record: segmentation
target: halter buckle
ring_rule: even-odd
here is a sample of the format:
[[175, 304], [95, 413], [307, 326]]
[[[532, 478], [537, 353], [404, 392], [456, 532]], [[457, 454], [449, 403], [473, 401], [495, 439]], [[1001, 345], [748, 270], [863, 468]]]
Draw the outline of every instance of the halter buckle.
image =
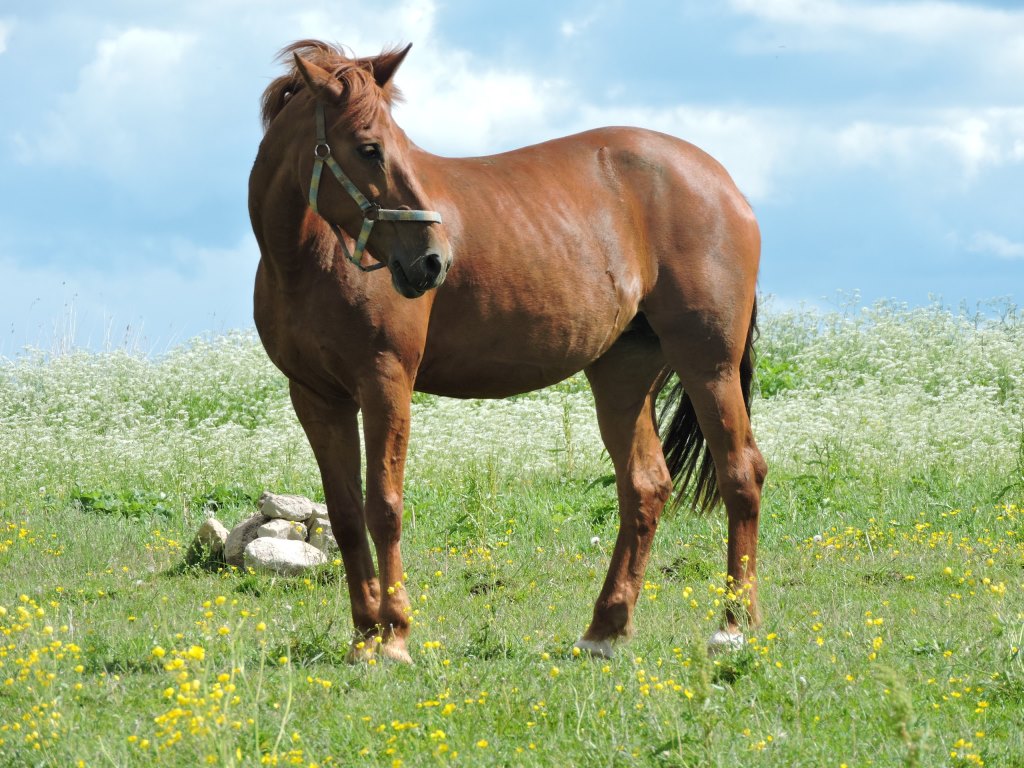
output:
[[314, 148], [314, 156], [317, 160], [326, 161], [331, 155], [331, 147], [325, 142], [319, 142]]

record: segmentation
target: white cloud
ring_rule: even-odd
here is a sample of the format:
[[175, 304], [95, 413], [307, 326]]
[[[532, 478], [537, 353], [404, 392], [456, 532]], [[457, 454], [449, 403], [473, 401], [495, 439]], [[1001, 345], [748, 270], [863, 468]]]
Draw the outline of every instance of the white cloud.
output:
[[[13, 134], [12, 142], [21, 163], [88, 166], [123, 182], [135, 184], [142, 169], [160, 184], [197, 176], [228, 154], [249, 151], [251, 138], [256, 138], [259, 88], [277, 73], [272, 60], [277, 49], [292, 40], [311, 37], [347, 43], [362, 56], [408, 39], [431, 35], [435, 8], [432, 0], [402, 0], [388, 9], [388, 24], [382, 25], [374, 9], [337, 14], [321, 10], [323, 4], [296, 3], [289, 14], [264, 4], [244, 4], [245, 35], [240, 36], [235, 12], [213, 11], [208, 3], [186, 0], [177, 8], [174, 26], [116, 26], [96, 43], [91, 59], [80, 68], [71, 90], [57, 96], [49, 115], [39, 121], [43, 128]], [[232, 129], [244, 113], [253, 136]], [[394, 38], [383, 38], [369, 30], [385, 31]]]
[[[283, 18], [275, 11], [266, 20], [282, 36], [281, 45], [293, 39], [310, 38], [343, 44], [360, 56], [371, 55], [386, 47], [413, 42], [418, 50], [430, 46], [434, 31], [434, 23], [437, 11], [435, 0], [402, 0], [383, 10], [376, 4], [348, 4], [343, 14], [323, 3], [311, 2], [295, 12], [292, 18]], [[387, 24], [381, 23], [381, 17], [386, 17]]]
[[60, 97], [47, 127], [38, 138], [16, 137], [23, 161], [53, 164], [82, 164], [99, 168], [112, 175], [133, 173], [168, 160], [169, 150], [183, 148], [185, 110], [189, 95], [187, 87], [187, 61], [195, 42], [193, 35], [134, 27], [99, 42], [92, 60], [80, 71], [76, 90]]
[[1024, 260], [1024, 243], [1013, 241], [1003, 236], [987, 231], [978, 231], [974, 235], [966, 247], [970, 252], [979, 253], [989, 253], [1005, 260]]
[[829, 54], [845, 50], [861, 50], [874, 63], [924, 56], [934, 61], [933, 67], [945, 67], [953, 60], [959, 73], [972, 72], [977, 83], [1012, 103], [1019, 101], [1016, 87], [1024, 77], [1024, 8], [994, 8], [962, 2], [842, 2], [838, 0], [730, 0], [730, 4], [737, 13], [755, 18], [772, 28], [772, 34], [759, 33], [743, 37], [743, 46], [749, 49], [777, 55], [780, 48], [816, 51]]
[[1018, 84], [1024, 79], [1024, 31], [1011, 39], [996, 44], [991, 50], [991, 56], [989, 62], [989, 75], [993, 78], [1004, 79], [1008, 82]]
[[562, 36], [566, 38], [571, 38], [576, 37], [584, 33], [597, 19], [597, 13], [593, 13], [580, 19], [564, 19], [561, 23], [559, 29]]
[[894, 162], [908, 164], [944, 156], [954, 157], [968, 176], [974, 176], [982, 167], [1000, 165], [1019, 160], [1012, 134], [1017, 132], [1024, 119], [1024, 110], [983, 110], [975, 112], [944, 111], [929, 116], [930, 121], [907, 124], [857, 122], [842, 130], [838, 136], [838, 146], [845, 162], [857, 164], [882, 165]]
[[3, 54], [6, 50], [8, 36], [10, 32], [10, 23], [0, 19], [0, 54]]
[[747, 35], [743, 44], [749, 49], [777, 55], [780, 48], [816, 51], [832, 55], [837, 51], [862, 49], [874, 60], [899, 60], [909, 56], [926, 56], [943, 66], [953, 59], [960, 72], [973, 71], [988, 89], [1005, 94], [1006, 98], [1017, 100], [1014, 89], [1024, 76], [1024, 9], [1003, 9], [965, 3], [928, 0], [921, 2], [841, 2], [837, 0], [730, 0], [731, 7], [738, 13], [782, 29], [782, 33]]
[[491, 153], [552, 137], [550, 131], [567, 100], [572, 98], [564, 83], [538, 79], [526, 73], [500, 69], [479, 67], [468, 54], [448, 51], [441, 55], [431, 51], [399, 75], [398, 81], [408, 100], [396, 109], [395, 116], [413, 140], [433, 152], [462, 155]]
[[[801, 154], [820, 161], [819, 173], [827, 169], [872, 168], [903, 185], [956, 185], [961, 192], [991, 170], [1024, 163], [1024, 108], [1019, 107], [1019, 83], [1024, 81], [1024, 11], [946, 0], [884, 2], [880, 0], [728, 0], [734, 12], [760, 23], [742, 38], [747, 49], [777, 55], [782, 48], [816, 51], [826, 63], [853, 49], [875, 77], [879, 66], [888, 70], [888, 84], [864, 94], [873, 110], [840, 123], [808, 110], [789, 110], [792, 117], [804, 116], [791, 122]], [[928, 106], [908, 107], [893, 98]], [[836, 110], [849, 110], [852, 104], [839, 104]]]
[[996, 108], [976, 110], [934, 110], [920, 114], [914, 123], [857, 121], [839, 130], [834, 139], [842, 164], [897, 168], [904, 171], [908, 166], [934, 165], [952, 161], [961, 169], [962, 178], [969, 181], [985, 169], [1024, 161], [1024, 108]]
[[961, 41], [967, 36], [984, 35], [1003, 37], [1024, 34], [1024, 12], [1003, 10], [959, 3], [934, 1], [877, 3], [865, 2], [852, 3], [835, 0], [729, 0], [734, 11], [767, 21], [811, 30], [816, 34], [835, 32], [888, 36], [930, 43]]

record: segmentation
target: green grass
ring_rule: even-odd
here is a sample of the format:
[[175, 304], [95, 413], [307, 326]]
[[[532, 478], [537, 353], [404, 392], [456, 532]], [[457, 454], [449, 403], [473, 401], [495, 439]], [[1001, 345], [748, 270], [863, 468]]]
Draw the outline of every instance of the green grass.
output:
[[289, 406], [286, 387], [251, 336], [233, 335], [194, 342], [154, 361], [128, 353], [33, 355], [0, 365], [0, 650], [0, 766], [282, 765], [1024, 766], [1024, 393], [1018, 384], [1024, 326], [1011, 306], [990, 320], [934, 307], [916, 310], [882, 305], [825, 313], [765, 313], [754, 424], [771, 469], [764, 499], [760, 583], [765, 622], [741, 652], [709, 660], [702, 649], [720, 616], [724, 582], [724, 520], [678, 512], [662, 521], [636, 617], [638, 634], [609, 662], [573, 657], [569, 648], [586, 624], [604, 574], [616, 525], [614, 499], [586, 388], [578, 377], [550, 390], [493, 404], [416, 396], [403, 547], [414, 614], [412, 666], [344, 664], [351, 624], [343, 575], [337, 564], [305, 581], [182, 568], [183, 552], [207, 510], [229, 523], [249, 514], [263, 488], [322, 497], [314, 462]]

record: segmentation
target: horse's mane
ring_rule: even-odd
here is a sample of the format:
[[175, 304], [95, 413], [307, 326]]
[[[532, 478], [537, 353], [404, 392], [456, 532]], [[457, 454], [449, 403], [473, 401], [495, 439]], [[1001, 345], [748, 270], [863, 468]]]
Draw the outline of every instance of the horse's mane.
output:
[[375, 66], [391, 63], [395, 57], [401, 55], [401, 49], [386, 49], [377, 57], [354, 58], [343, 47], [316, 40], [307, 39], [294, 42], [282, 49], [275, 58], [278, 62], [291, 64], [288, 72], [272, 81], [263, 94], [261, 102], [261, 118], [265, 131], [293, 96], [307, 87], [293, 60], [293, 53], [329, 72], [345, 86], [346, 108], [343, 120], [353, 125], [367, 122], [380, 107], [386, 108], [402, 98], [400, 92], [390, 81], [383, 89], [376, 82], [373, 75]]

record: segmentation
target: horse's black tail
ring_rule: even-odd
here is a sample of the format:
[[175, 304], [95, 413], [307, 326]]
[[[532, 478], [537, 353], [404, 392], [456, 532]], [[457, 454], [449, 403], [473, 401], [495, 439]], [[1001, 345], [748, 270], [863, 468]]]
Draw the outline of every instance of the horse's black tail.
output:
[[[662, 445], [666, 463], [676, 489], [675, 504], [679, 504], [688, 490], [692, 489], [692, 507], [701, 514], [710, 511], [721, 501], [714, 462], [707, 446], [690, 397], [684, 390], [678, 377], [666, 372], [665, 385], [672, 378], [672, 384], [663, 400], [659, 420], [662, 427]], [[755, 366], [754, 344], [757, 338], [757, 307], [755, 299], [740, 369], [741, 386], [748, 416], [750, 412], [750, 399]]]

